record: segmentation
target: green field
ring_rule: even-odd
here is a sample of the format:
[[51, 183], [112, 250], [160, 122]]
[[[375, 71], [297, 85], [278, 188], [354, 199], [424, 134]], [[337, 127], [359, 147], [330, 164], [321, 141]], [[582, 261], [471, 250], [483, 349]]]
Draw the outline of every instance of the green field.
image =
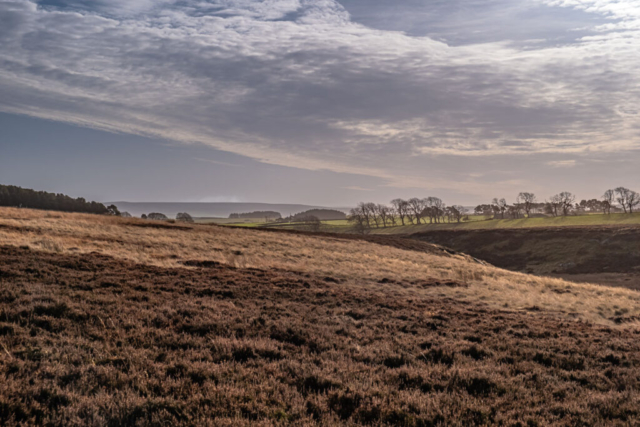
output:
[[600, 214], [560, 217], [529, 218], [515, 219], [479, 219], [461, 223], [427, 224], [382, 228], [373, 228], [370, 233], [381, 234], [410, 234], [432, 230], [451, 229], [498, 229], [542, 227], [583, 226], [631, 225], [640, 225], [640, 213], [632, 214], [614, 214], [606, 215]]
[[[349, 233], [353, 226], [346, 220], [330, 220], [328, 221], [322, 221], [321, 231], [325, 232], [340, 233]], [[300, 230], [304, 231], [309, 229], [306, 224], [298, 222], [294, 222], [292, 223], [283, 223], [255, 224], [256, 227], [265, 228], [273, 228], [293, 230]]]
[[[457, 229], [475, 230], [480, 229], [502, 229], [544, 227], [585, 226], [609, 226], [640, 225], [640, 213], [628, 214], [615, 213], [609, 215], [595, 214], [561, 217], [553, 217], [510, 219], [493, 219], [483, 216], [469, 216], [469, 220], [461, 223], [444, 223], [381, 227], [377, 228], [373, 226], [370, 230], [370, 234], [410, 234], [432, 230]], [[219, 219], [209, 218], [207, 222], [197, 218], [196, 222], [203, 223], [214, 223], [223, 225], [249, 227], [286, 229], [293, 230], [308, 230], [308, 226], [302, 223], [266, 223], [262, 220], [254, 219], [239, 220]], [[347, 233], [353, 232], [353, 225], [346, 220], [322, 221], [322, 232]]]
[[210, 224], [227, 225], [238, 226], [253, 227], [265, 224], [264, 218], [245, 218], [241, 219], [219, 218], [210, 218], [201, 217], [197, 218], [194, 218], [195, 223], [202, 224]]

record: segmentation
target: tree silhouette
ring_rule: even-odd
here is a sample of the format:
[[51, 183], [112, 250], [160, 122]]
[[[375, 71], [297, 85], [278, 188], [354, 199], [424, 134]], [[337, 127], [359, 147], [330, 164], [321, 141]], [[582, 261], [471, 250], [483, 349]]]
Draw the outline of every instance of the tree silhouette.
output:
[[185, 212], [186, 213], [178, 213], [176, 216], [176, 220], [180, 222], [194, 223], [194, 221], [191, 215]]
[[97, 214], [115, 214], [117, 208], [111, 211], [101, 203], [93, 202], [88, 202], [83, 198], [78, 198], [74, 199], [65, 195], [27, 189], [15, 186], [10, 186], [0, 185], [0, 206], [15, 207], [70, 212], [90, 213]]

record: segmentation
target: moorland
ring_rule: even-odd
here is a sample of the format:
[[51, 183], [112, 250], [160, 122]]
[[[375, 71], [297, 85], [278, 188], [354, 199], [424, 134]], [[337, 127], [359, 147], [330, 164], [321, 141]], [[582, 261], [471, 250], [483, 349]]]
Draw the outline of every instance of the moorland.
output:
[[381, 236], [343, 236], [309, 233], [294, 233], [193, 224], [179, 224], [104, 216], [2, 208], [0, 214], [0, 418], [1, 424], [95, 425], [186, 424], [215, 425], [321, 425], [344, 424], [416, 426], [457, 425], [628, 425], [640, 422], [639, 398], [640, 362], [639, 342], [640, 294], [633, 290], [578, 283], [500, 269], [478, 259], [429, 242]]

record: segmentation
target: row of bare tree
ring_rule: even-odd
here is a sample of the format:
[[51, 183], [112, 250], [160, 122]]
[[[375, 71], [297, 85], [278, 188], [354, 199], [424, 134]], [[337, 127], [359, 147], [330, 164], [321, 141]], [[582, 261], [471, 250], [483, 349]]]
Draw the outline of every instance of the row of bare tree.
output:
[[394, 199], [389, 205], [360, 202], [356, 208], [351, 209], [348, 220], [354, 224], [357, 229], [363, 230], [374, 227], [378, 228], [399, 225], [416, 224], [428, 223], [455, 222], [461, 222], [467, 211], [462, 205], [446, 206], [442, 200], [436, 197], [426, 197], [428, 198]]
[[[474, 210], [475, 214], [482, 215], [491, 215], [502, 218], [516, 218], [529, 217], [533, 214], [540, 213], [555, 216], [567, 216], [573, 213], [588, 211], [600, 211], [606, 214], [610, 214], [612, 210], [620, 210], [626, 213], [633, 213], [635, 208], [640, 204], [640, 194], [623, 186], [606, 191], [600, 200], [595, 199], [582, 201], [576, 204], [576, 196], [569, 192], [562, 192], [551, 197], [543, 202], [538, 202], [535, 194], [530, 192], [522, 192], [518, 194], [515, 203], [510, 204], [503, 198], [494, 198], [490, 204], [478, 205]], [[434, 197], [414, 198], [406, 200], [398, 198], [391, 201], [390, 205], [360, 202], [356, 208], [351, 209], [348, 219], [354, 225], [356, 229], [362, 231], [372, 228], [385, 228], [390, 226], [427, 223], [460, 222], [467, 216], [467, 209], [459, 205], [447, 206], [440, 198]]]
[[543, 202], [538, 203], [535, 194], [527, 192], [519, 193], [515, 203], [511, 205], [503, 198], [494, 198], [490, 204], [479, 205], [473, 210], [477, 214], [491, 215], [502, 218], [513, 218], [530, 217], [532, 213], [542, 213], [554, 216], [567, 216], [575, 212], [594, 211], [599, 211], [609, 215], [613, 209], [622, 211], [626, 213], [633, 213], [635, 208], [640, 204], [640, 193], [634, 191], [624, 187], [618, 187], [606, 191], [600, 200], [595, 199], [589, 200], [583, 200], [579, 203], [575, 203], [576, 198], [571, 192], [562, 192], [551, 197]]

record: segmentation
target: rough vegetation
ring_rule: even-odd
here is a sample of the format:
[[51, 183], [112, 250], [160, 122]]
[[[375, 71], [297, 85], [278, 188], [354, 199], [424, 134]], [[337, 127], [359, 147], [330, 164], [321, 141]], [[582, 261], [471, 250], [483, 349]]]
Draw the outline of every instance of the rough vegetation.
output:
[[636, 292], [509, 272], [427, 242], [371, 236], [346, 236], [237, 229], [223, 227], [15, 209], [0, 209], [0, 425], [342, 425], [442, 426], [447, 425], [634, 425], [640, 423], [640, 327], [640, 295]]
[[618, 324], [621, 316], [626, 324], [640, 324], [640, 294], [631, 290], [573, 283], [553, 278], [528, 275], [495, 268], [472, 258], [425, 242], [416, 242], [403, 248], [392, 244], [386, 245], [371, 242], [365, 239], [325, 235], [285, 233], [182, 223], [178, 225], [164, 222], [91, 215], [57, 213], [20, 209], [0, 209], [0, 245], [27, 246], [34, 249], [64, 254], [75, 254], [96, 252], [136, 263], [166, 267], [183, 267], [186, 260], [211, 261], [236, 267], [288, 271], [336, 278], [349, 287], [368, 287], [385, 280], [395, 280], [407, 283], [417, 283], [430, 277], [443, 282], [454, 281], [468, 284], [467, 288], [439, 288], [408, 286], [402, 289], [407, 295], [448, 297], [470, 302], [483, 301], [492, 306], [527, 311], [531, 306], [572, 319], [578, 319], [610, 325]]
[[137, 264], [97, 254], [68, 255], [5, 247], [0, 248], [0, 425], [24, 423], [55, 425], [271, 425], [275, 424], [320, 425], [350, 424], [411, 426], [466, 425], [631, 425], [639, 423], [640, 341], [636, 332], [565, 320], [540, 311], [522, 312], [493, 309], [482, 303], [464, 303], [444, 297], [406, 295], [406, 287], [466, 288], [464, 283], [426, 280], [419, 284], [390, 279], [377, 286], [350, 287], [337, 278], [273, 270], [240, 269], [213, 263], [191, 263], [198, 268], [166, 268]]

